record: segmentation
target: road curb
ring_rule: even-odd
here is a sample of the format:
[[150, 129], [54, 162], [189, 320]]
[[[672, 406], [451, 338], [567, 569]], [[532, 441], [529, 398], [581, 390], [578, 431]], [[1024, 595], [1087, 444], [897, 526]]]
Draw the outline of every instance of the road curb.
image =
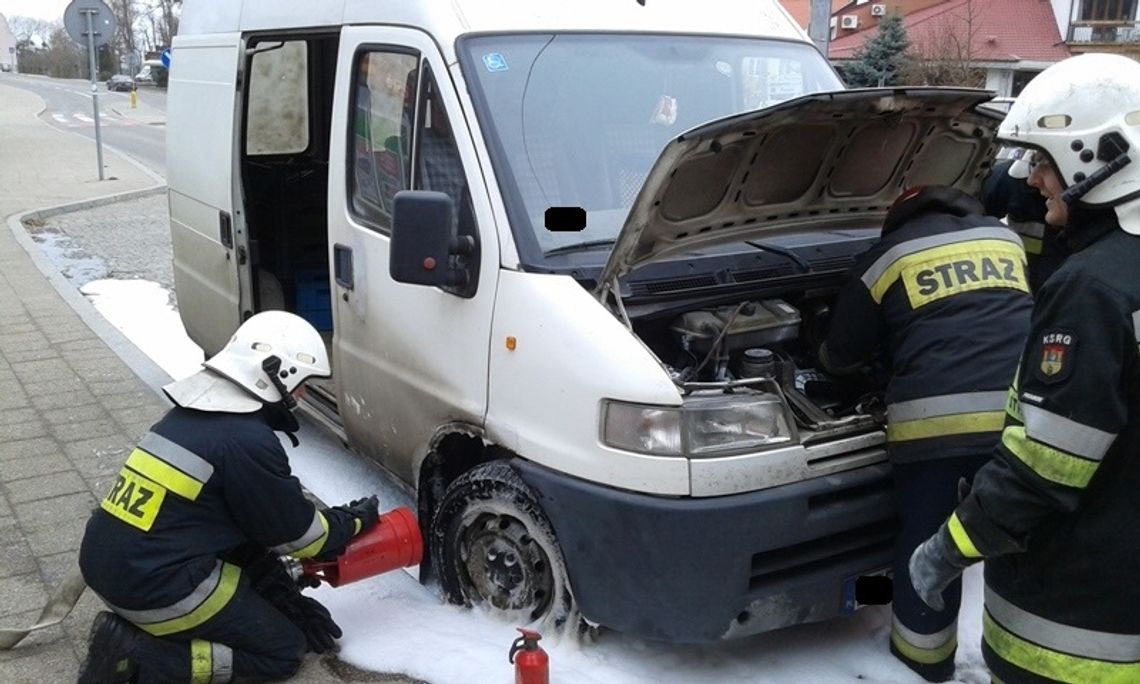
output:
[[43, 220], [60, 215], [153, 196], [164, 194], [167, 190], [167, 186], [163, 184], [141, 189], [111, 194], [85, 200], [26, 211], [17, 215], [20, 219], [21, 223], [28, 220]]
[[116, 194], [88, 200], [26, 211], [7, 217], [8, 226], [16, 242], [21, 246], [44, 277], [81, 320], [157, 395], [165, 399], [161, 387], [173, 379], [128, 339], [125, 335], [105, 319], [75, 285], [62, 274], [42, 251], [25, 229], [23, 222], [28, 219], [41, 219], [90, 208], [154, 195], [165, 190], [164, 186]]

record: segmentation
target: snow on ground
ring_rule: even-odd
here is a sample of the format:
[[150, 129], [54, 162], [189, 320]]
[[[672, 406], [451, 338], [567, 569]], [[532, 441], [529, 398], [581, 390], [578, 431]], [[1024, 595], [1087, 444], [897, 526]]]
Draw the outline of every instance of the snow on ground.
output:
[[[889, 655], [887, 645], [890, 623], [889, 607], [872, 607], [824, 624], [800, 626], [727, 643], [702, 646], [674, 646], [644, 641], [603, 630], [593, 644], [548, 636], [541, 641], [551, 658], [551, 682], [567, 684], [672, 684], [754, 682], [769, 684], [840, 684], [860, 682], [879, 684], [917, 684], [923, 681]], [[394, 572], [337, 588], [321, 587], [312, 594], [328, 606], [346, 634], [340, 641], [340, 658], [358, 667], [383, 672], [401, 672], [434, 684], [503, 684], [514, 676], [506, 655], [519, 626], [478, 609], [468, 610], [445, 604], [435, 586], [422, 586], [410, 572]], [[187, 376], [200, 365], [203, 353], [188, 339], [163, 287], [146, 281], [103, 281], [90, 282], [82, 288], [102, 314], [175, 379]], [[345, 450], [334, 437], [307, 423], [302, 430], [300, 448], [286, 447], [295, 471], [306, 487], [331, 506], [376, 492], [381, 495], [381, 511], [413, 503], [410, 495], [388, 478], [378, 466]], [[977, 566], [966, 573], [958, 658], [958, 683], [986, 684], [989, 680], [980, 655], [981, 613], [981, 572]]]

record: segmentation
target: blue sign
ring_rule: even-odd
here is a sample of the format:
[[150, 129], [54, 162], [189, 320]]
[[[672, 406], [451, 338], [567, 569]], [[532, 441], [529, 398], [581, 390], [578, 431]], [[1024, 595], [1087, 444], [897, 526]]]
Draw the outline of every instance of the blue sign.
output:
[[508, 69], [507, 63], [504, 57], [499, 53], [488, 53], [483, 56], [483, 61], [487, 70], [493, 72], [504, 71]]
[[171, 58], [171, 50], [168, 48], [164, 49], [160, 55], [160, 60], [163, 66], [168, 69], [170, 68]]

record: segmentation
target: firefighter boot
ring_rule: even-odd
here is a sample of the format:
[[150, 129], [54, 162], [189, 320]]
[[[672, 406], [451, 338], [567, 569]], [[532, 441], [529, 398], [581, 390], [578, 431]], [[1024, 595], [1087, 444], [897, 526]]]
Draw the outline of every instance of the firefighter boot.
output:
[[78, 684], [125, 684], [135, 681], [139, 666], [135, 660], [135, 653], [138, 640], [135, 627], [123, 618], [112, 612], [102, 611], [95, 617], [90, 632], [87, 658], [79, 675]]
[[954, 678], [956, 665], [953, 651], [948, 658], [933, 662], [920, 662], [913, 659], [900, 650], [892, 639], [889, 645], [891, 654], [926, 681], [934, 683], [947, 682]]

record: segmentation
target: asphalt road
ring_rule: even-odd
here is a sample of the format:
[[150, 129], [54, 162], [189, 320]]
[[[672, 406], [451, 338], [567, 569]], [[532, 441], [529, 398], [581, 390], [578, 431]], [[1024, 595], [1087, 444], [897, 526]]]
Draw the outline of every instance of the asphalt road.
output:
[[[131, 156], [164, 177], [166, 173], [165, 150], [165, 125], [166, 91], [152, 87], [140, 87], [138, 93], [139, 109], [130, 110], [130, 94], [126, 92], [108, 92], [104, 83], [99, 83], [100, 124], [103, 143]], [[82, 80], [58, 79], [22, 74], [0, 73], [0, 83], [32, 91], [44, 99], [47, 108], [39, 117], [54, 127], [75, 132], [95, 141], [95, 130], [89, 82]], [[92, 143], [92, 165], [96, 166], [96, 149]]]

